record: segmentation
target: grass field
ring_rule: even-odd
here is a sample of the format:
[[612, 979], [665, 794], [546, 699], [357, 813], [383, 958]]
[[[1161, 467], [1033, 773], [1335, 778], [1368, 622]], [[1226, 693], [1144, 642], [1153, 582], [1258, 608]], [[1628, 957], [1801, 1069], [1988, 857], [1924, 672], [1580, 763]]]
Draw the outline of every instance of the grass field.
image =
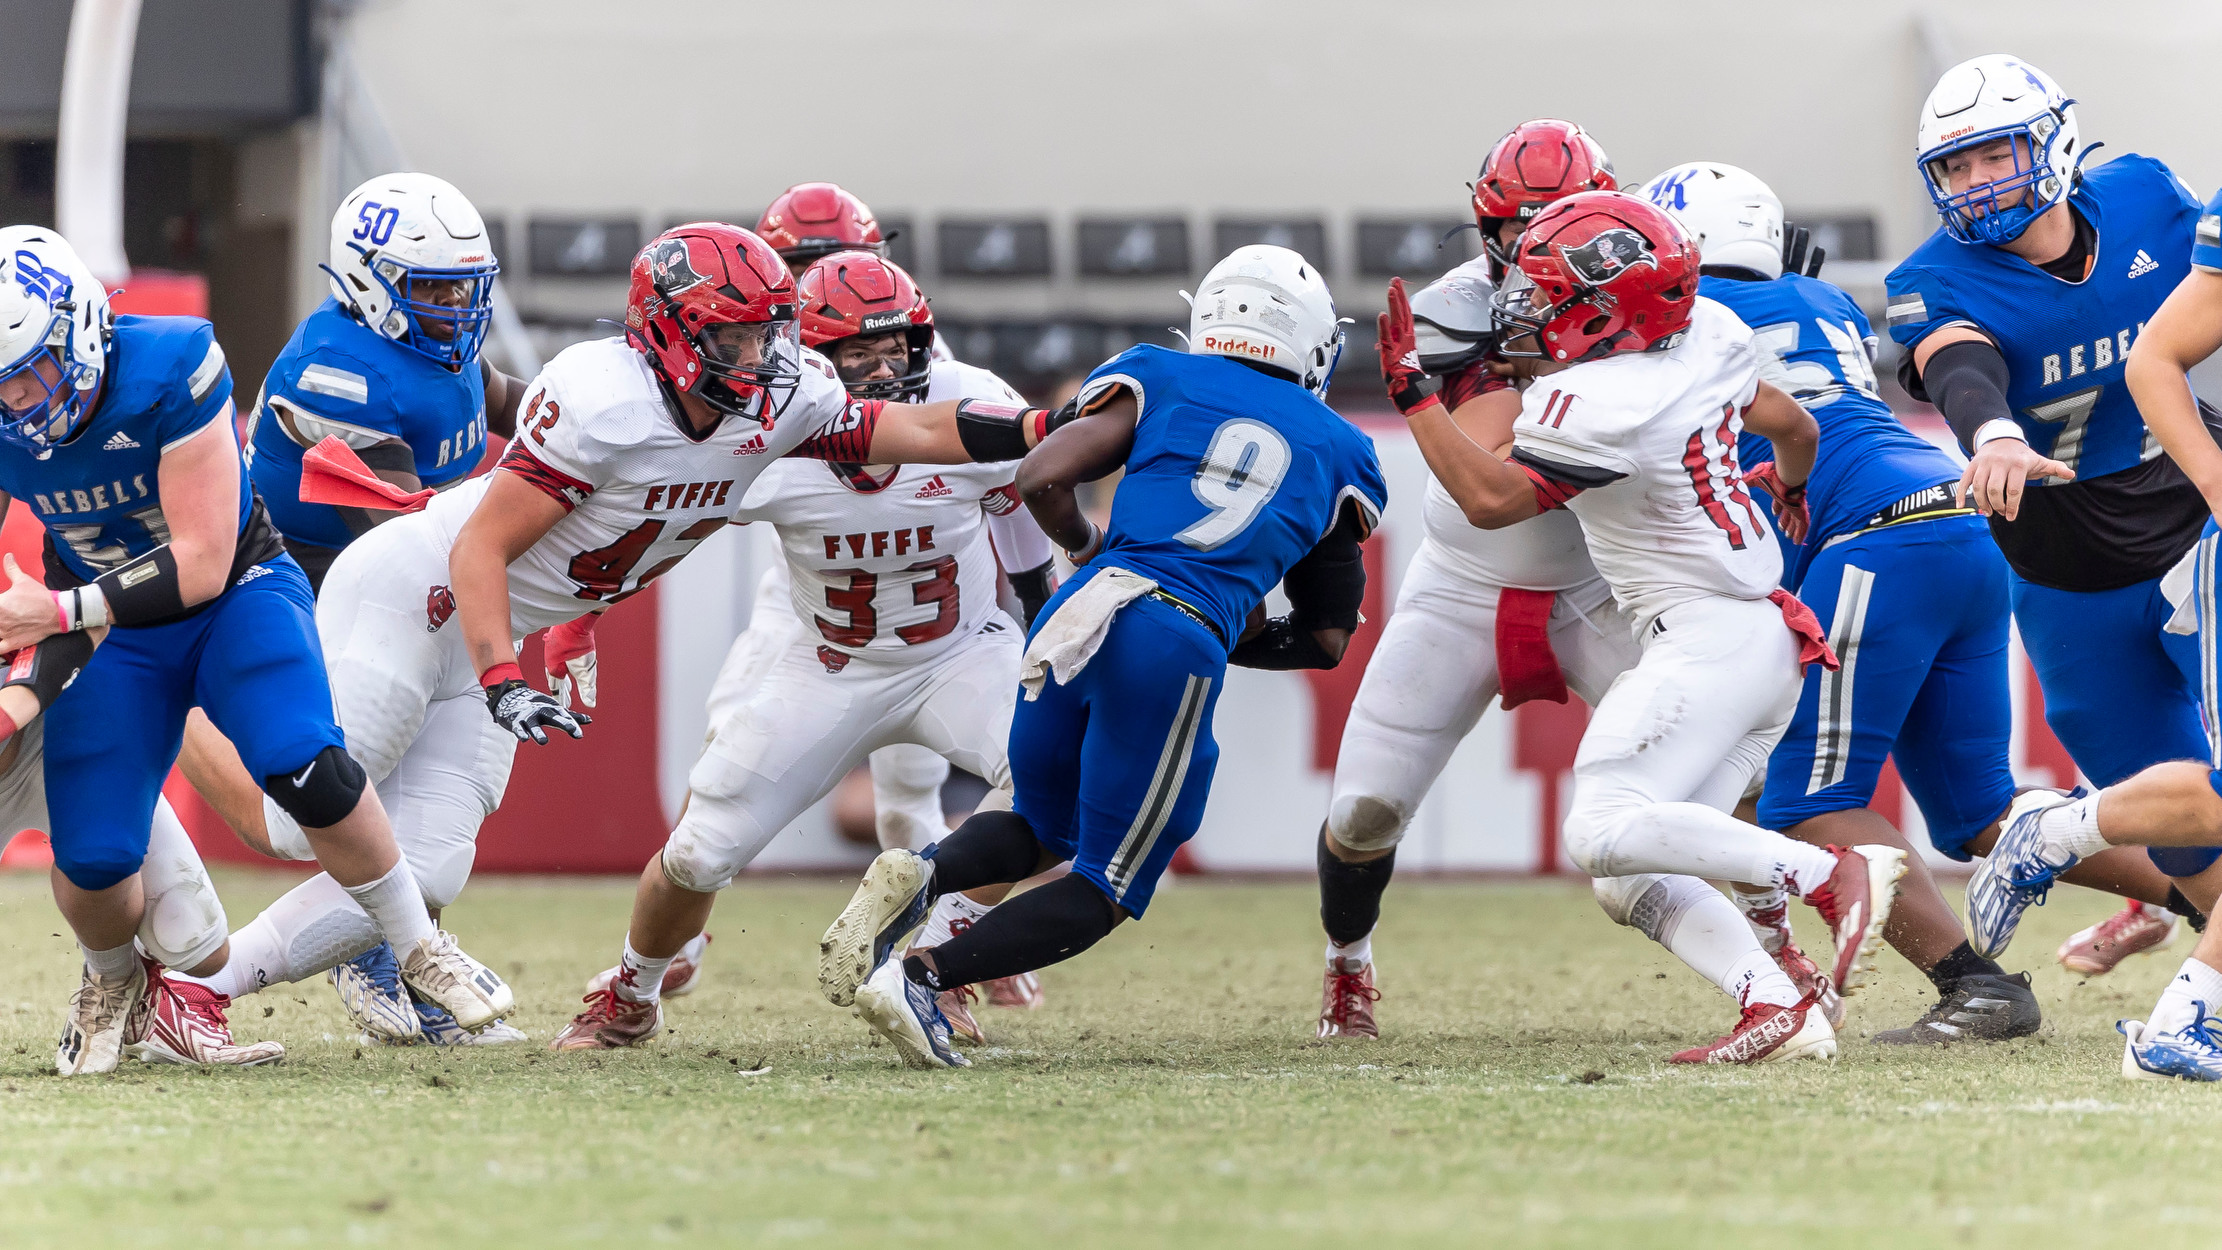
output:
[[[1582, 885], [1400, 882], [1378, 939], [1386, 1041], [1372, 1045], [1313, 1041], [1320, 943], [1308, 884], [1180, 884], [1138, 925], [1045, 977], [1051, 1001], [1037, 1013], [982, 1012], [996, 1045], [967, 1073], [908, 1073], [814, 990], [814, 938], [848, 892], [840, 882], [745, 882], [725, 897], [704, 988], [669, 1012], [673, 1031], [642, 1052], [557, 1056], [535, 1047], [453, 1053], [357, 1047], [323, 980], [243, 1000], [233, 1011], [240, 1036], [286, 1041], [285, 1063], [247, 1073], [145, 1068], [64, 1084], [47, 1065], [77, 963], [37, 874], [0, 877], [0, 948], [12, 973], [0, 1016], [0, 1243], [12, 1245], [673, 1244], [1243, 1245], [1996, 1246], [2187, 1244], [2222, 1222], [2222, 1194], [2211, 1191], [2218, 1089], [2121, 1080], [2113, 1019], [2146, 1009], [2183, 950], [2136, 961], [2108, 980], [2082, 983], [2048, 961], [2059, 937], [2110, 909], [2072, 890], [2028, 918], [2010, 967], [2034, 967], [2049, 1021], [2037, 1038], [1987, 1048], [1905, 1051], [1866, 1044], [1863, 1033], [1904, 1023], [1926, 1004], [1926, 985], [1896, 962], [1854, 1009], [1841, 1060], [1745, 1070], [1670, 1070], [1664, 1056], [1729, 1024], [1727, 1000], [1596, 911]], [[610, 962], [627, 913], [629, 882], [480, 880], [448, 922], [518, 987], [521, 1025], [542, 1043], [572, 1011], [583, 977]], [[221, 879], [236, 924], [293, 880], [259, 873]]]

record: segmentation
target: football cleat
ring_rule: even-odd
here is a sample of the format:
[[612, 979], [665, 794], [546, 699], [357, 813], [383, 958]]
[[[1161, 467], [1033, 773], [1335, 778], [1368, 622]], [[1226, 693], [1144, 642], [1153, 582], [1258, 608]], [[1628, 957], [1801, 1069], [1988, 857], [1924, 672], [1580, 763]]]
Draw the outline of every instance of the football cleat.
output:
[[438, 930], [433, 937], [418, 940], [400, 959], [400, 978], [416, 996], [445, 1008], [465, 1031], [476, 1032], [515, 1009], [513, 992], [497, 974], [461, 950], [452, 934]]
[[1782, 931], [1782, 942], [1772, 950], [1775, 962], [1800, 994], [1812, 996], [1833, 1029], [1841, 1029], [1847, 1014], [1844, 997], [1837, 993], [1832, 979], [1822, 974], [1817, 964], [1799, 948], [1785, 925]]
[[2053, 863], [2041, 855], [2041, 813], [2087, 794], [2080, 786], [2069, 793], [2040, 789], [2027, 791], [2015, 797], [2002, 823], [2002, 829], [1988, 856], [1977, 867], [1967, 886], [1966, 899], [1970, 947], [1981, 956], [1994, 959], [2008, 947], [2026, 908], [2042, 904], [2057, 876], [2080, 861], [2071, 854], [2064, 863]]
[[1044, 993], [1038, 974], [1030, 971], [1010, 976], [998, 978], [985, 983], [985, 999], [990, 1006], [1030, 1010], [1039, 1008], [1044, 1000]]
[[1911, 1026], [1874, 1033], [1870, 1039], [1877, 1044], [1894, 1045], [1943, 1044], [1962, 1041], [1998, 1041], [2035, 1034], [2043, 1020], [2028, 972], [2009, 975], [1973, 974], [1966, 976]]
[[1380, 998], [1371, 963], [1339, 958], [1329, 960], [1324, 976], [1322, 1004], [1317, 1030], [1318, 1038], [1347, 1037], [1371, 1039], [1379, 1038], [1372, 1005]]
[[[700, 981], [704, 953], [712, 940], [711, 935], [703, 933], [688, 941], [666, 969], [659, 993], [660, 998], [683, 996], [694, 991]], [[584, 987], [588, 993], [609, 988], [615, 981], [620, 969], [612, 967], [592, 976]]]
[[1847, 999], [1864, 984], [1871, 969], [1867, 962], [1878, 948], [1898, 891], [1897, 881], [1906, 873], [1906, 851], [1882, 845], [1865, 845], [1846, 848], [1832, 846], [1825, 848], [1837, 857], [1837, 867], [1825, 884], [1804, 895], [1831, 928], [1835, 957], [1830, 979], [1836, 992]]
[[2176, 934], [2178, 917], [2164, 909], [2132, 899], [2121, 911], [2068, 937], [2057, 950], [2056, 959], [2069, 970], [2087, 976], [2105, 975], [2133, 955], [2152, 953], [2171, 945]]
[[135, 1014], [124, 1052], [146, 1063], [250, 1067], [281, 1061], [286, 1051], [277, 1040], [241, 1045], [234, 1040], [225, 1014], [231, 1000], [198, 983], [164, 977], [157, 968], [149, 966], [145, 1009]]
[[[853, 992], [854, 1011], [872, 1030], [892, 1043], [905, 1066], [932, 1069], [970, 1066], [970, 1060], [951, 1047], [951, 1027], [937, 1003], [937, 994], [931, 987], [908, 979], [902, 963], [885, 959]], [[908, 852], [887, 852], [881, 855], [904, 854]]]
[[872, 861], [850, 901], [820, 940], [819, 981], [822, 992], [837, 1007], [854, 1003], [859, 985], [880, 968], [901, 940], [925, 922], [932, 903], [930, 892], [931, 863], [919, 855], [902, 848], [884, 851]]
[[439, 1046], [477, 1046], [515, 1044], [529, 1040], [528, 1035], [502, 1019], [497, 1019], [475, 1033], [462, 1029], [451, 1014], [439, 1005], [411, 998], [419, 1022], [422, 1041]]
[[1690, 1048], [1670, 1056], [1669, 1062], [1684, 1064], [1752, 1064], [1799, 1058], [1833, 1059], [1838, 1051], [1835, 1034], [1813, 996], [1808, 996], [1792, 1007], [1763, 1003], [1745, 1006], [1733, 1032], [1704, 1046]]
[[584, 998], [585, 1008], [549, 1043], [552, 1050], [613, 1049], [636, 1046], [655, 1036], [663, 1028], [660, 1002], [634, 1002], [620, 998], [610, 988], [589, 992]]
[[962, 1038], [974, 1045], [986, 1045], [988, 1040], [969, 1009], [969, 1004], [977, 998], [976, 990], [968, 985], [941, 992], [937, 997], [937, 1005], [948, 1022], [953, 1036]]
[[124, 978], [97, 978], [88, 967], [81, 970], [81, 983], [72, 998], [56, 1053], [56, 1070], [62, 1077], [113, 1072], [119, 1065], [132, 1017], [139, 1012], [150, 985], [146, 966], [139, 962]]
[[410, 1045], [424, 1039], [415, 1002], [401, 979], [399, 963], [390, 945], [382, 942], [372, 949], [331, 969], [327, 974], [349, 1019], [372, 1041], [392, 1045]]
[[2212, 1028], [2219, 1021], [2206, 1013], [2206, 1003], [2195, 1003], [2198, 1014], [2193, 1022], [2180, 1031], [2166, 1033], [2149, 1030], [2143, 1021], [2119, 1020], [2116, 1027], [2126, 1038], [2121, 1074], [2130, 1079], [2177, 1079], [2205, 1082], [2222, 1081], [2222, 1039], [2217, 1038]]

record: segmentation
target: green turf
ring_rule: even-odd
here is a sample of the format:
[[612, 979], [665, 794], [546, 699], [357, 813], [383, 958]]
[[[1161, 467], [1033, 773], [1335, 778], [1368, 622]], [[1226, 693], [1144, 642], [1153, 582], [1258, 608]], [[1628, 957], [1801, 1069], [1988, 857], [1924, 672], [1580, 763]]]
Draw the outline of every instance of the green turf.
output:
[[[38, 876], [0, 878], [0, 945], [13, 978], [0, 1018], [0, 1243], [15, 1245], [952, 1244], [971, 1246], [1206, 1245], [2010, 1246], [2187, 1243], [2222, 1220], [2222, 1199], [2210, 1193], [2218, 1089], [2121, 1080], [2113, 1019], [2145, 1010], [2184, 948], [2084, 985], [2048, 962], [2058, 938], [2109, 908], [2072, 889], [2029, 918], [2010, 966], [2035, 967], [2049, 1022], [2037, 1039], [1986, 1048], [1901, 1052], [1858, 1040], [1917, 1014], [1926, 988], [1899, 963], [1854, 1008], [1842, 1059], [1747, 1070], [1670, 1070], [1664, 1056], [1727, 1026], [1729, 1004], [1646, 942], [1605, 922], [1581, 885], [1411, 882], [1397, 885], [1378, 941], [1386, 1041], [1371, 1045], [1312, 1041], [1320, 947], [1309, 886], [1184, 883], [1162, 895], [1150, 918], [1046, 977], [1050, 1003], [1038, 1012], [982, 1011], [996, 1045], [967, 1073], [909, 1073], [814, 991], [814, 937], [847, 894], [841, 884], [746, 882], [726, 896], [705, 986], [669, 1013], [674, 1031], [642, 1052], [556, 1056], [534, 1047], [458, 1053], [357, 1047], [322, 980], [240, 1001], [233, 1013], [241, 1037], [283, 1039], [287, 1062], [250, 1073], [147, 1068], [63, 1083], [47, 1067], [76, 961]], [[542, 1043], [572, 1010], [583, 977], [612, 961], [631, 891], [627, 882], [478, 880], [448, 922], [518, 987], [521, 1025]], [[291, 879], [235, 873], [220, 880], [238, 922]]]

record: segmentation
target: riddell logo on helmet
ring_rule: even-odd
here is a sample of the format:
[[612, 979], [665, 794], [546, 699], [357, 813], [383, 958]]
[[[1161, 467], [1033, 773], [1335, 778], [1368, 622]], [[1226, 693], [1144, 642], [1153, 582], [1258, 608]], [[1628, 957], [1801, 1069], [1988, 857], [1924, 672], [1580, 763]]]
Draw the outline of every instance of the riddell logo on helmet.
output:
[[1203, 339], [1204, 350], [1234, 355], [1240, 355], [1262, 360], [1272, 360], [1277, 354], [1277, 349], [1269, 344], [1258, 344], [1247, 340], [1221, 337], [1207, 333]]
[[1938, 142], [1946, 142], [1963, 136], [1973, 132], [1976, 128], [1972, 125], [1948, 132], [1940, 136]]
[[656, 245], [649, 258], [652, 280], [656, 291], [667, 299], [704, 283], [708, 280], [692, 267], [685, 238], [670, 239]]
[[1604, 230], [1587, 242], [1572, 248], [1560, 247], [1556, 249], [1568, 268], [1589, 285], [1606, 285], [1636, 267], [1658, 268], [1658, 263], [1647, 240], [1634, 230], [1622, 227]]
[[860, 333], [872, 333], [906, 327], [910, 321], [910, 313], [905, 310], [889, 310], [867, 314], [860, 319]]

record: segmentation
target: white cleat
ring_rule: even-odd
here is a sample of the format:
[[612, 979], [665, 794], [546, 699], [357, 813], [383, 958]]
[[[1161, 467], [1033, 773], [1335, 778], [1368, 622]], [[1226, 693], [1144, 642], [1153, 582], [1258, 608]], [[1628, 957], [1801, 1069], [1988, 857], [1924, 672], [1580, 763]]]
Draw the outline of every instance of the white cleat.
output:
[[927, 887], [931, 880], [931, 862], [906, 849], [885, 850], [873, 860], [848, 904], [824, 934], [820, 942], [819, 981], [823, 994], [837, 1007], [854, 1003], [860, 984], [875, 973], [904, 938], [925, 922], [933, 900]]
[[855, 1014], [873, 1030], [893, 1044], [906, 1067], [934, 1069], [970, 1066], [970, 1061], [951, 1046], [951, 1027], [938, 1006], [936, 990], [908, 979], [901, 964], [891, 960], [883, 962], [854, 992]]
[[327, 975], [348, 1017], [371, 1042], [389, 1045], [411, 1045], [425, 1040], [416, 1006], [401, 979], [398, 961], [389, 945], [381, 942], [378, 946], [332, 968]]
[[421, 939], [400, 956], [400, 977], [418, 996], [445, 1009], [463, 1030], [475, 1033], [514, 1010], [514, 993], [495, 972], [461, 950], [451, 934], [439, 930], [433, 938]]
[[135, 961], [132, 971], [125, 977], [110, 979], [96, 977], [89, 968], [82, 969], [81, 984], [73, 996], [57, 1049], [56, 1070], [63, 1077], [114, 1072], [122, 1059], [127, 1031], [148, 993], [148, 977], [143, 963]]

